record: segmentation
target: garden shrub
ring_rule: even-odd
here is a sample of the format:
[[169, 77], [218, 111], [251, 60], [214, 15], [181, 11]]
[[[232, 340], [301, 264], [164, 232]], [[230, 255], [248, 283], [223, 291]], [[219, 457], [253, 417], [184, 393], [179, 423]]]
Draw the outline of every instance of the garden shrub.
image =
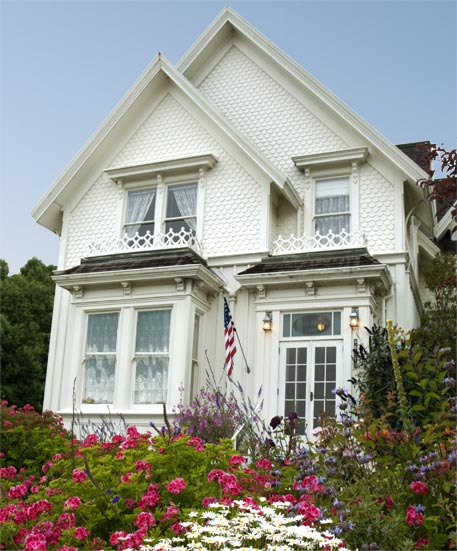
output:
[[5, 399], [1, 404], [1, 420], [0, 447], [2, 454], [2, 465], [12, 465], [18, 470], [26, 467], [30, 474], [41, 475], [41, 466], [55, 453], [67, 452], [71, 442], [71, 436], [64, 427], [61, 418], [48, 411], [40, 414], [31, 406], [27, 404], [21, 408], [14, 405], [9, 406]]

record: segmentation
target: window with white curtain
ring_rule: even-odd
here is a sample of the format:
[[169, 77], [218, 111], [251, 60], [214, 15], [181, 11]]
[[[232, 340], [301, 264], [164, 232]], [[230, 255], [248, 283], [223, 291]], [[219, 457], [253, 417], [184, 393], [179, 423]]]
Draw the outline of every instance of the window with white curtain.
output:
[[84, 362], [84, 382], [82, 402], [92, 404], [112, 404], [114, 400], [115, 374], [116, 364], [117, 339], [119, 312], [106, 313], [88, 314], [88, 320], [85, 355]]
[[323, 179], [315, 181], [315, 199], [314, 230], [322, 235], [327, 235], [330, 230], [335, 234], [340, 234], [343, 229], [350, 233], [350, 189], [348, 177], [340, 177], [342, 178]]
[[145, 404], [164, 403], [167, 399], [169, 355], [170, 324], [171, 310], [138, 311], [137, 316], [135, 355], [135, 375], [134, 404]]
[[147, 231], [154, 235], [155, 205], [156, 207], [156, 188], [146, 188], [148, 189], [129, 190], [127, 198], [127, 207], [125, 219], [124, 230], [129, 237], [133, 237], [137, 232], [141, 236], [145, 235]]
[[198, 186], [197, 182], [174, 185], [169, 185], [167, 191], [167, 199], [165, 225], [165, 233], [171, 229], [177, 233], [183, 228], [187, 231], [191, 231], [195, 233], [196, 229], [197, 193]]

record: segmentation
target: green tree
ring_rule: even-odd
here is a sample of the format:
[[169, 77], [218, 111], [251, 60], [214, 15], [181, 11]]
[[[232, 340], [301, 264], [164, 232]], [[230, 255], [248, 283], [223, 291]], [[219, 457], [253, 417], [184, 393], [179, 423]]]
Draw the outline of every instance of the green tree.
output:
[[450, 253], [440, 253], [434, 259], [425, 276], [425, 282], [428, 289], [432, 294], [433, 298], [424, 305], [424, 311], [421, 321], [421, 327], [412, 332], [412, 341], [425, 347], [432, 351], [437, 348], [450, 348], [452, 358], [456, 359], [457, 321], [457, 277], [456, 273], [457, 265], [457, 256]]
[[19, 274], [8, 275], [8, 265], [4, 260], [0, 260], [0, 291], [2, 299], [1, 314], [1, 342], [0, 347], [2, 364], [1, 381], [1, 397], [9, 402], [21, 406], [29, 403], [41, 412], [42, 407], [53, 305], [54, 285], [51, 276], [55, 266], [45, 264], [37, 258], [31, 258], [21, 269]]

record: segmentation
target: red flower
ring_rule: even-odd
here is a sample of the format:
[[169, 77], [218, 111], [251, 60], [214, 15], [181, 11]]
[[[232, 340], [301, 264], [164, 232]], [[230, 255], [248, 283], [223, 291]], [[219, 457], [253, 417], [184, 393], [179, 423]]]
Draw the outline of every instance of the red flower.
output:
[[418, 481], [411, 482], [410, 487], [410, 488], [414, 493], [418, 494], [422, 494], [426, 495], [428, 492], [428, 488], [426, 484], [422, 482]]
[[388, 495], [384, 497], [385, 504], [388, 510], [392, 509], [394, 506], [394, 502], [391, 496]]
[[266, 459], [261, 459], [256, 462], [256, 467], [260, 469], [268, 471], [269, 470], [272, 468], [272, 464], [270, 460]]
[[243, 463], [246, 461], [244, 457], [239, 455], [235, 455], [230, 457], [229, 464], [232, 465], [238, 465]]
[[186, 488], [186, 484], [183, 478], [176, 478], [168, 483], [166, 486], [167, 490], [171, 493], [178, 494], [183, 490]]
[[420, 539], [416, 541], [415, 546], [416, 548], [420, 548], [423, 546], [427, 546], [429, 543], [428, 539], [424, 538], [420, 538]]
[[424, 519], [424, 515], [421, 513], [416, 511], [412, 505], [409, 505], [407, 511], [406, 518], [406, 522], [409, 526], [418, 525], [422, 525]]
[[64, 508], [67, 509], [72, 508], [76, 509], [81, 505], [81, 501], [79, 497], [75, 496], [72, 497], [67, 499], [64, 504]]
[[150, 513], [146, 512], [143, 512], [139, 513], [136, 519], [134, 524], [139, 527], [147, 529], [150, 526], [155, 526], [156, 522], [154, 516]]
[[87, 528], [83, 527], [78, 527], [74, 530], [73, 535], [74, 537], [80, 541], [82, 541], [87, 538], [89, 534], [89, 530]]
[[87, 476], [85, 472], [79, 469], [75, 468], [73, 471], [72, 476], [72, 480], [75, 482], [82, 482], [87, 479]]

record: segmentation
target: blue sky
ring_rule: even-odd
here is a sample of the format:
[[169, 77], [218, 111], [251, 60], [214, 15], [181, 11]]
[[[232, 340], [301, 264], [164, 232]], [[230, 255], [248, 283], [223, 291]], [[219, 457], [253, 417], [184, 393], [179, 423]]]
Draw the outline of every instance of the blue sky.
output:
[[219, 1], [130, 1], [126, 0], [74, 1], [67, 0], [45, 1], [0, 0], [1, 42], [0, 257], [7, 259], [12, 274], [34, 255], [49, 263], [57, 264], [58, 238], [34, 222], [30, 212], [159, 50], [173, 63], [177, 62], [225, 5], [229, 5], [391, 141], [396, 144], [427, 139], [450, 148], [456, 147], [457, 122], [456, 39], [457, 2], [453, 0], [381, 0]]

